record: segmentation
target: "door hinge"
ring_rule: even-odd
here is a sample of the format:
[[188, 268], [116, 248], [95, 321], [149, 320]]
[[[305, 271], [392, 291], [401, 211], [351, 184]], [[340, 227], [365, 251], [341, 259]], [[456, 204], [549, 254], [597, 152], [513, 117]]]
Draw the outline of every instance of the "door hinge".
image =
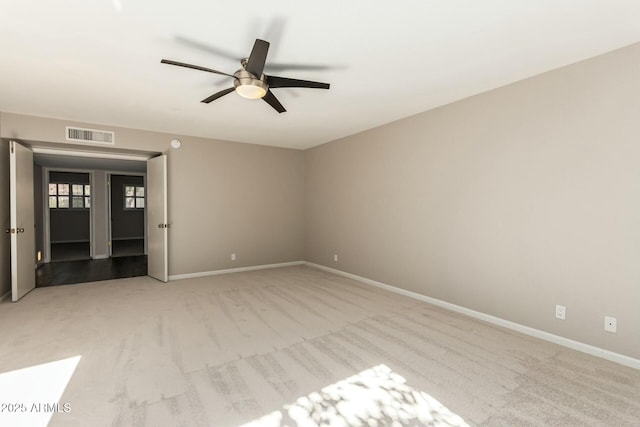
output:
[[10, 151], [12, 155], [14, 152], [14, 146], [15, 142], [14, 141], [10, 141]]

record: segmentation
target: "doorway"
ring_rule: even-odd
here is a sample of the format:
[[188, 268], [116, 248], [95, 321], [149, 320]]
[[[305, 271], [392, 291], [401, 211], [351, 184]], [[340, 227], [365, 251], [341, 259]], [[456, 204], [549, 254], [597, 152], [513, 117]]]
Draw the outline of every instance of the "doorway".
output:
[[49, 251], [51, 262], [91, 259], [92, 255], [91, 186], [91, 174], [87, 173], [64, 171], [48, 171], [47, 195]]
[[145, 234], [146, 212], [145, 208], [146, 202], [145, 175], [132, 175], [110, 174], [109, 180], [110, 194], [110, 222], [110, 257], [132, 256], [145, 254], [146, 241]]
[[[34, 159], [34, 184], [37, 194], [34, 203], [36, 210], [36, 235], [37, 253], [42, 248], [43, 256], [36, 273], [38, 287], [90, 282], [147, 275], [146, 237], [144, 211], [147, 207], [145, 186], [147, 163], [141, 160], [112, 158], [59, 155], [52, 152], [39, 153], [37, 147]], [[79, 254], [62, 259], [56, 255], [56, 244], [49, 245], [47, 226], [55, 220], [44, 217], [52, 213], [48, 203], [56, 204], [71, 212], [73, 205], [73, 196], [78, 209], [81, 196], [89, 213], [89, 234], [88, 257], [86, 242], [68, 242], [77, 247]], [[119, 217], [117, 213], [112, 224], [112, 200], [126, 201], [123, 194], [111, 196], [111, 178], [117, 176], [129, 177], [125, 182], [132, 185], [133, 198], [131, 207], [137, 207], [137, 215], [143, 214], [142, 221], [134, 221], [129, 217]], [[115, 254], [111, 252], [112, 226], [115, 233]], [[54, 177], [53, 172], [73, 173], [73, 176]], [[86, 176], [90, 177], [88, 187], [78, 187], [87, 183]], [[38, 217], [42, 218], [43, 227], [38, 226]], [[49, 195], [49, 183], [57, 185], [52, 189]], [[84, 180], [73, 179], [84, 173]], [[70, 184], [59, 189], [57, 184]], [[49, 182], [50, 174], [57, 182]], [[57, 238], [52, 234], [52, 242], [58, 242]], [[121, 187], [117, 177], [115, 187]], [[45, 229], [43, 233], [37, 234], [40, 228]], [[52, 199], [63, 198], [61, 203]], [[133, 229], [136, 234], [126, 234]]]

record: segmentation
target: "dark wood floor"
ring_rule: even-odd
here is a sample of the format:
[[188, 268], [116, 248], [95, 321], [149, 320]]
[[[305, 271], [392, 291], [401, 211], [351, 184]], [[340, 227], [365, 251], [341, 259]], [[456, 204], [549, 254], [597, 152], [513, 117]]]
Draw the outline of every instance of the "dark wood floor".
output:
[[90, 243], [88, 242], [78, 242], [56, 243], [51, 243], [51, 258], [52, 262], [63, 261], [68, 261], [84, 259], [90, 259]]
[[104, 259], [92, 260], [61, 261], [44, 264], [36, 270], [36, 287], [42, 287], [81, 283], [147, 275], [147, 255], [139, 255], [137, 256], [127, 256]]
[[117, 240], [113, 239], [112, 242], [112, 257], [121, 256], [125, 256], [140, 255], [144, 254], [144, 239], [133, 239]]
[[[51, 243], [51, 262], [65, 261], [86, 260], [91, 258], [89, 242], [68, 242], [64, 243]], [[145, 253], [144, 246], [144, 239], [122, 239], [122, 240], [112, 240], [112, 257], [116, 257], [142, 255]]]

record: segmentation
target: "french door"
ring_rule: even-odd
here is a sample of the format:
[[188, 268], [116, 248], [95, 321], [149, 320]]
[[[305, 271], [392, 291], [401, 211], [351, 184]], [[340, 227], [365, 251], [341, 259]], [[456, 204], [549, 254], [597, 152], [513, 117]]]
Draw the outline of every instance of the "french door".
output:
[[14, 141], [10, 141], [10, 227], [7, 231], [11, 236], [11, 271], [12, 301], [17, 301], [29, 292], [35, 288], [35, 232], [34, 209], [33, 160], [33, 152], [28, 148]]
[[148, 219], [147, 223], [148, 251], [148, 275], [163, 282], [168, 282], [168, 228], [169, 230], [167, 203], [167, 159], [166, 154], [147, 160], [147, 209]]

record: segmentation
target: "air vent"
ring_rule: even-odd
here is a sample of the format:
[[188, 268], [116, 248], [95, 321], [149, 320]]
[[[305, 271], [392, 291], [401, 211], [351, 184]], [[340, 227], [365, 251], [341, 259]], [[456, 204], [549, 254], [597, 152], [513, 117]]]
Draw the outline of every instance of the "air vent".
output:
[[110, 131], [97, 130], [80, 128], [70, 127], [66, 126], [66, 138], [68, 141], [107, 144], [115, 144], [115, 136], [114, 132]]

